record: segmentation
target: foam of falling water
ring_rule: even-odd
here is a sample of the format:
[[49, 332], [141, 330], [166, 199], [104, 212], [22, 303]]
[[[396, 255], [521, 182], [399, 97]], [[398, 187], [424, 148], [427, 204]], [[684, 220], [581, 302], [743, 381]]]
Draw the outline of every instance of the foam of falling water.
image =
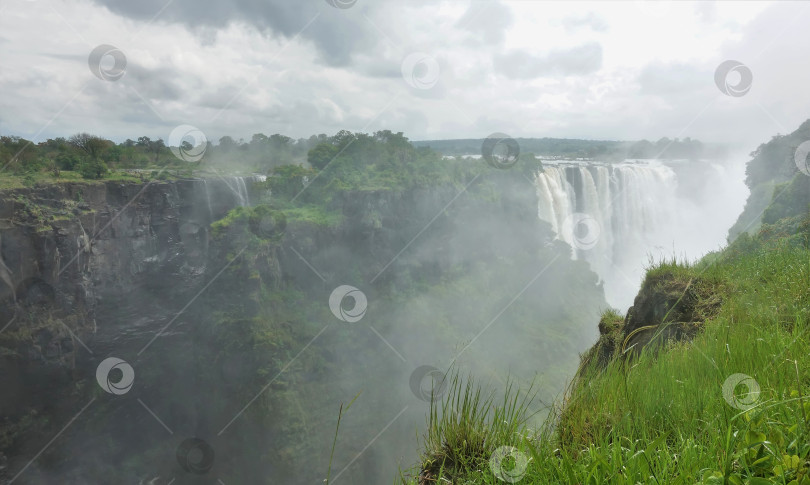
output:
[[[579, 164], [548, 166], [534, 177], [538, 199], [538, 217], [549, 223], [559, 238], [572, 246], [572, 258], [585, 260], [604, 282], [607, 302], [624, 309], [628, 307], [639, 286], [647, 256], [658, 251], [669, 256], [674, 240], [678, 202], [676, 195], [677, 181], [673, 169], [661, 164], [640, 165], [627, 163], [614, 165]], [[597, 222], [598, 236], [592, 246], [584, 248], [575, 231], [563, 230], [577, 220], [575, 214], [584, 214], [588, 219]]]
[[249, 206], [250, 204], [247, 188], [244, 177], [235, 177], [241, 206]]
[[79, 227], [81, 230], [81, 234], [78, 235], [76, 239], [77, 248], [76, 263], [76, 268], [81, 268], [81, 254], [84, 252], [89, 253], [91, 249], [91, 242], [80, 220], [77, 219]]
[[[203, 177], [201, 189], [205, 198], [208, 211], [209, 220], [212, 221], [218, 216], [223, 215], [219, 212], [223, 210], [228, 210], [236, 206], [247, 207], [251, 206], [250, 189], [253, 183], [266, 181], [266, 176], [256, 174], [248, 176], [225, 176], [216, 174], [216, 179], [209, 179]], [[230, 196], [227, 202], [221, 200], [222, 195]], [[218, 210], [215, 214], [215, 208]]]
[[220, 178], [236, 196], [237, 202], [241, 207], [250, 206], [251, 202], [248, 187], [248, 183], [252, 184], [258, 182], [265, 182], [268, 176], [264, 175], [254, 174], [249, 176], [233, 176], [225, 178], [221, 177]]
[[204, 177], [202, 180], [203, 182], [205, 194], [209, 216], [209, 221], [213, 221], [214, 219], [213, 212], [211, 204], [211, 199], [207, 180]]
[[249, 206], [249, 198], [246, 185], [243, 177], [237, 176], [233, 176], [229, 177], [219, 177], [235, 195], [237, 204], [242, 207]]

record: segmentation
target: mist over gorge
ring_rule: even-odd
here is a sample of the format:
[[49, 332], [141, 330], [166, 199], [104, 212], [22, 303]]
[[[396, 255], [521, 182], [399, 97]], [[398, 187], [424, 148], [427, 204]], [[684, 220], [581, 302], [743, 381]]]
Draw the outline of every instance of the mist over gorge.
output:
[[[473, 175], [463, 184], [442, 184], [433, 187], [335, 194], [340, 223], [322, 224], [243, 207], [236, 178], [216, 182], [210, 179], [131, 184], [68, 185], [62, 194], [42, 189], [21, 189], [27, 199], [58, 212], [80, 193], [86, 204], [77, 217], [60, 222], [54, 236], [38, 231], [6, 232], [3, 236], [4, 259], [12, 274], [25, 278], [17, 288], [18, 308], [9, 302], [4, 311], [7, 321], [27, 315], [37, 351], [24, 359], [38, 381], [48, 369], [66, 366], [81, 374], [92, 375], [99, 354], [113, 353], [134, 367], [139, 382], [149, 382], [93, 409], [95, 426], [64, 438], [77, 446], [99, 433], [107, 437], [102, 449], [83, 444], [86, 456], [63, 470], [54, 462], [58, 476], [79, 481], [116, 473], [138, 481], [183, 479], [171, 452], [152, 469], [110, 470], [114, 453], [161, 457], [160, 448], [173, 446], [175, 432], [198, 437], [214, 445], [221, 475], [246, 482], [263, 477], [314, 479], [328, 466], [322, 445], [329, 441], [339, 402], [362, 393], [343, 423], [348, 430], [335, 459], [348, 464], [362, 440], [397, 416], [388, 433], [346, 473], [350, 477], [389, 477], [396, 473], [398, 460], [415, 460], [416, 443], [411, 431], [423, 423], [430, 386], [413, 374], [426, 364], [436, 370], [455, 365], [502, 380], [509, 374], [527, 384], [537, 375], [548, 400], [561, 390], [594, 333], [592, 326], [604, 298], [587, 266], [568, 260], [568, 248], [554, 243], [535, 215], [536, 200], [531, 186], [503, 173]], [[360, 322], [341, 321], [327, 303], [336, 286], [355, 283], [369, 302]], [[17, 403], [59, 402], [71, 379], [51, 379], [45, 388], [16, 385]], [[51, 248], [35, 257], [39, 268], [18, 267], [18, 247]], [[4, 204], [12, 219], [25, 217], [12, 194]], [[76, 242], [85, 226], [95, 235], [89, 250]], [[561, 279], [582, 288], [576, 297], [583, 307], [566, 303], [572, 296]], [[229, 207], [238, 209], [209, 227], [208, 207], [217, 215]], [[267, 198], [267, 190], [254, 183], [250, 199]], [[91, 394], [97, 383], [82, 378], [75, 384]], [[26, 334], [14, 333], [20, 353], [29, 345]], [[423, 232], [407, 253], [393, 258], [418, 232]], [[76, 340], [59, 324], [75, 320]], [[174, 302], [192, 301], [198, 293], [204, 297], [185, 310]], [[47, 482], [48, 471], [28, 470], [31, 476]], [[79, 287], [86, 300], [81, 306], [71, 297]], [[172, 434], [164, 431], [149, 411], [160, 417]], [[535, 326], [535, 316], [542, 313], [546, 326]], [[538, 353], [549, 364], [536, 367]], [[510, 301], [515, 294], [526, 295], [521, 301]], [[294, 367], [286, 361], [299, 354]], [[251, 404], [242, 416], [239, 407]]]
[[[308, 158], [317, 167], [319, 148], [333, 145], [344, 153], [319, 171], [281, 166], [266, 176], [237, 176], [201, 171], [198, 177], [178, 171], [129, 171], [123, 181], [65, 182], [4, 191], [2, 210], [11, 225], [2, 232], [2, 252], [10, 283], [4, 289], [5, 344], [10, 351], [5, 376], [22, 372], [33, 385], [10, 379], [9, 413], [26, 427], [11, 432], [17, 453], [40, 444], [23, 410], [68, 418], [63, 409], [87, 405], [93, 424], [63, 436], [67, 449], [81, 447], [87, 452], [75, 459], [54, 451], [43, 465], [25, 471], [34, 480], [94, 481], [113, 474], [140, 483], [198, 482], [174, 457], [194, 438], [214, 453], [204, 479], [250, 482], [266, 479], [316, 480], [330, 466], [326, 451], [341, 404], [358, 397], [344, 417], [334, 461], [349, 481], [385, 481], [416, 461], [419, 441], [411, 430], [422, 428], [437, 378], [452, 368], [472, 373], [500, 390], [510, 379], [523, 388], [535, 387], [537, 420], [561, 394], [578, 366], [579, 356], [594, 342], [599, 312], [615, 304], [604, 295], [634, 295], [641, 280], [610, 278], [617, 272], [641, 271], [623, 261], [642, 262], [654, 239], [637, 235], [671, 234], [677, 248], [678, 213], [703, 199], [724, 195], [717, 188], [729, 183], [710, 162], [674, 162], [679, 172], [660, 161], [610, 162], [541, 160], [531, 156], [447, 159], [430, 150], [413, 148], [402, 135], [379, 131], [372, 136], [342, 132], [330, 139], [315, 139]], [[132, 369], [136, 384], [100, 395], [94, 373], [107, 356]], [[678, 176], [704, 180], [715, 189], [681, 192]], [[113, 465], [121, 453], [133, 461], [122, 470]], [[222, 143], [209, 152], [216, 159], [230, 153]], [[576, 231], [576, 214], [587, 218], [584, 235]], [[122, 147], [135, 155], [149, 146]], [[382, 429], [372, 448], [361, 448]]]

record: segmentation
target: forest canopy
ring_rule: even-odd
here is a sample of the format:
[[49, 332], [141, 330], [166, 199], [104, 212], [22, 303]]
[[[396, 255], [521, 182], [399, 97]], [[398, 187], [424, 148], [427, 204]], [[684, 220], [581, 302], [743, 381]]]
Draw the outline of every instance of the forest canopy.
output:
[[[429, 159], [436, 163], [441, 157], [463, 156], [480, 154], [484, 139], [424, 141], [412, 142], [400, 132], [383, 130], [368, 134], [342, 130], [331, 136], [322, 134], [296, 139], [283, 135], [256, 133], [248, 140], [222, 136], [215, 143], [204, 139], [196, 147], [190, 140], [180, 140], [172, 147], [163, 140], [143, 136], [118, 143], [90, 133], [78, 133], [67, 138], [59, 137], [36, 143], [17, 136], [0, 136], [0, 164], [3, 172], [23, 177], [23, 182], [29, 185], [44, 177], [58, 178], [70, 172], [87, 179], [102, 179], [112, 170], [158, 171], [171, 170], [189, 175], [192, 170], [209, 170], [273, 174], [281, 167], [293, 165], [298, 177], [313, 175], [331, 165], [337, 170], [348, 163], [356, 167], [391, 167], [420, 159]], [[628, 158], [679, 158], [690, 159], [717, 158], [724, 154], [722, 147], [703, 144], [698, 140], [661, 138], [655, 143], [644, 140], [632, 142], [543, 138], [517, 138], [522, 158], [585, 158], [618, 161]], [[281, 170], [283, 176], [293, 176], [290, 168]], [[423, 174], [411, 169], [413, 177]]]

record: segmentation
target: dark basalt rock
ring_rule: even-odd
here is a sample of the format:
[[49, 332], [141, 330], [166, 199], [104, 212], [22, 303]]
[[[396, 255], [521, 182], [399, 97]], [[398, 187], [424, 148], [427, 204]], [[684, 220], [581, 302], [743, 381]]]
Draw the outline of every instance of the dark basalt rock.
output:
[[677, 342], [689, 340], [698, 332], [706, 320], [716, 314], [722, 300], [722, 287], [714, 282], [697, 276], [691, 277], [687, 271], [659, 270], [650, 272], [623, 320], [620, 315], [611, 312], [605, 313], [599, 323], [600, 339], [583, 357], [583, 367], [593, 361], [597, 362], [599, 367], [605, 367], [611, 359], [621, 356], [628, 357], [638, 356], [643, 348], [657, 348], [668, 342]]
[[[17, 422], [33, 410], [42, 411], [49, 406], [71, 407], [73, 403], [63, 403], [67, 391], [90, 373], [76, 371], [83, 365], [96, 365], [96, 355], [120, 343], [121, 334], [142, 346], [145, 335], [151, 335], [179, 310], [177, 302], [189, 301], [210, 278], [209, 256], [209, 224], [241, 202], [225, 183], [197, 180], [179, 180], [147, 183], [62, 183], [0, 192], [0, 304], [0, 430], [0, 434], [13, 441], [7, 424]], [[131, 324], [148, 315], [151, 327]], [[135, 312], [133, 318], [109, 318], [127, 311]], [[262, 268], [269, 274], [272, 264], [265, 262]], [[119, 302], [126, 302], [126, 308], [116, 308]], [[9, 441], [2, 442], [0, 448], [12, 445]]]

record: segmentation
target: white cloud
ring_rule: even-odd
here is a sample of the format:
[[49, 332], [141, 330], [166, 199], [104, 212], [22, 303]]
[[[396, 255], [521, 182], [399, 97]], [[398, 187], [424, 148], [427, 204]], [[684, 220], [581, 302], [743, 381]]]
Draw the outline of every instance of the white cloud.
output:
[[[629, 139], [683, 136], [756, 145], [777, 131], [791, 130], [808, 116], [810, 70], [802, 60], [810, 50], [810, 40], [801, 28], [805, 5], [719, 2], [649, 6], [635, 2], [556, 3], [546, 2], [384, 2], [338, 12], [324, 4], [305, 34], [295, 36], [295, 26], [308, 16], [289, 13], [289, 24], [276, 36], [266, 24], [243, 16], [227, 22], [196, 25], [160, 17], [148, 24], [146, 11], [128, 18], [88, 0], [8, 1], [2, 5], [0, 55], [0, 133], [42, 139], [86, 130], [119, 140], [143, 135], [165, 138], [178, 123], [198, 126], [213, 140], [225, 134], [248, 139], [256, 131], [301, 137], [343, 129], [371, 131], [382, 129], [403, 131], [413, 139], [485, 136], [498, 130], [516, 136], [547, 136]], [[118, 82], [103, 82], [92, 75], [87, 65], [88, 52], [103, 42], [120, 48], [127, 55], [128, 71]], [[726, 59], [738, 59], [754, 72], [754, 85], [746, 97], [724, 97], [714, 85], [714, 68]], [[438, 83], [430, 90], [413, 89], [400, 76], [400, 62], [412, 52], [424, 52], [436, 58], [442, 72]], [[341, 63], [325, 57], [330, 49], [322, 43], [330, 35], [348, 37], [358, 35], [339, 50]]]

